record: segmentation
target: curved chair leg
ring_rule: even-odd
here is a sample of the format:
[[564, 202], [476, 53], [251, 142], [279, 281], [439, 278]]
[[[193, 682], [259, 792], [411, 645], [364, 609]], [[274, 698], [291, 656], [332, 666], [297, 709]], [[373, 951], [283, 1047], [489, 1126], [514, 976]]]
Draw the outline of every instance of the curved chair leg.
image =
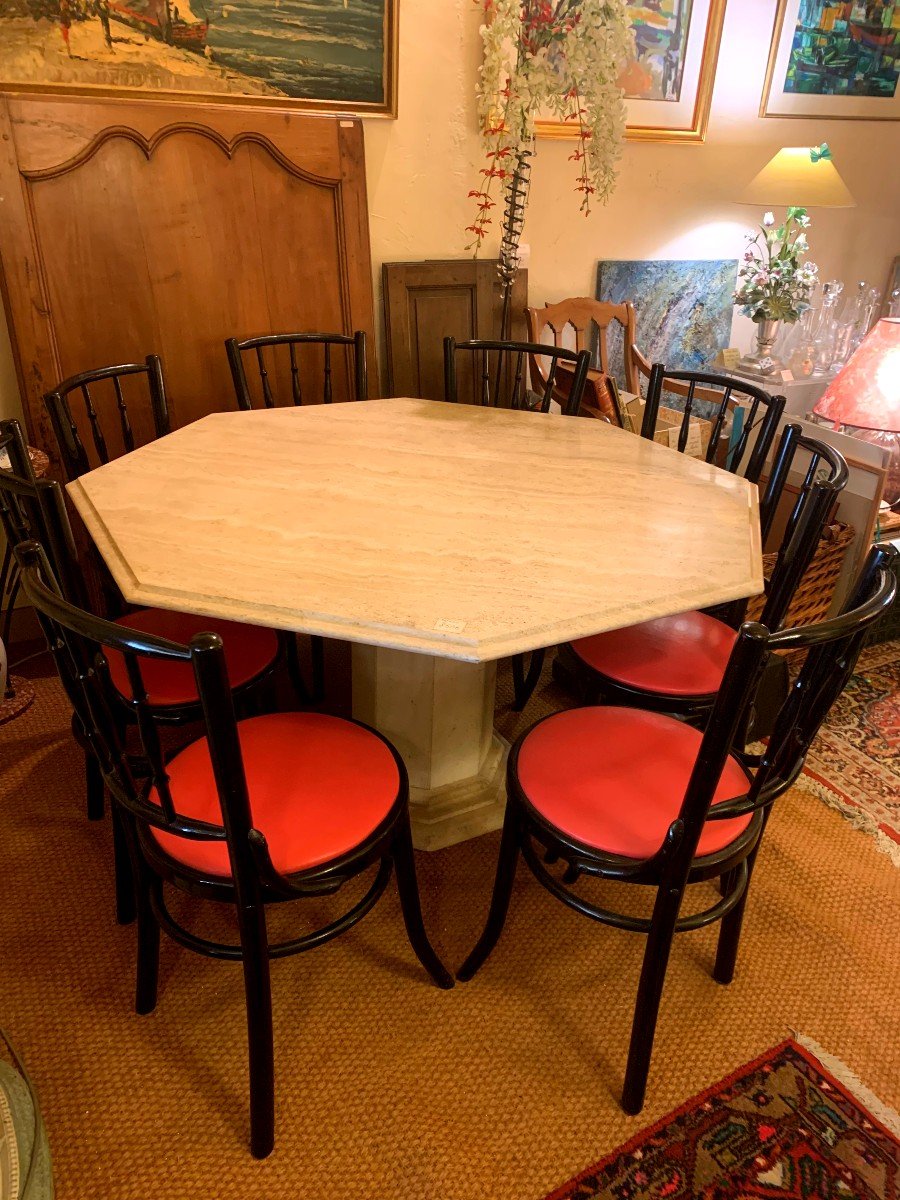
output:
[[453, 978], [441, 962], [428, 939], [424, 924], [415, 870], [413, 849], [408, 816], [399, 825], [393, 848], [393, 859], [396, 870], [398, 890], [404, 922], [409, 940], [417, 958], [436, 984], [443, 989], [451, 989], [454, 985]]
[[135, 879], [128, 847], [127, 835], [123, 825], [121, 815], [113, 804], [111, 810], [113, 838], [115, 885], [116, 909], [116, 918], [119, 925], [126, 925], [134, 922], [137, 912], [135, 893]]
[[747, 899], [759, 846], [759, 841], [747, 861], [747, 878], [742, 897], [736, 906], [722, 920], [720, 928], [713, 974], [713, 978], [719, 983], [727, 985], [733, 981]]
[[85, 747], [85, 767], [87, 810], [88, 819], [96, 821], [103, 819], [105, 808], [105, 789], [102, 774], [99, 763], [89, 747]]
[[635, 1008], [621, 1106], [627, 1114], [637, 1115], [643, 1107], [660, 1002], [681, 898], [682, 890], [671, 886], [659, 888], [648, 934]]
[[268, 1157], [274, 1146], [274, 1055], [270, 968], [264, 905], [258, 904], [237, 906], [241, 942], [247, 1018], [250, 1086], [250, 1142], [252, 1156], [258, 1159]]
[[158, 985], [160, 929], [150, 903], [150, 889], [152, 884], [146, 864], [140, 863], [136, 872], [137, 934], [137, 974], [135, 1007], [137, 1014], [146, 1015], [156, 1008]]
[[505, 923], [512, 892], [519, 852], [519, 824], [514, 801], [508, 798], [501, 840], [494, 888], [486, 924], [479, 940], [457, 973], [457, 979], [464, 982], [470, 980], [483, 964], [497, 943]]
[[299, 659], [299, 654], [296, 635], [292, 633], [285, 633], [285, 653], [288, 672], [292, 685], [302, 705], [306, 705], [311, 702], [310, 692], [303, 677]]
[[514, 700], [513, 707], [515, 711], [521, 712], [532, 695], [542, 672], [545, 656], [545, 651], [542, 647], [531, 653], [527, 671], [524, 670], [525, 654], [517, 654], [512, 657], [512, 669], [514, 688]]

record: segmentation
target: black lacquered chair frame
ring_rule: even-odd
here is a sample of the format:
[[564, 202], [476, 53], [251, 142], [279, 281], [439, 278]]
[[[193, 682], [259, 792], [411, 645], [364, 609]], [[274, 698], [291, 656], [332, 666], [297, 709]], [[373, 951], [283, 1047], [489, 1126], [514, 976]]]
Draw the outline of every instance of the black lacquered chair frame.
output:
[[[759, 620], [767, 629], [778, 630], [785, 620], [793, 596], [818, 547], [823, 529], [848, 479], [848, 467], [842, 455], [830, 445], [805, 435], [800, 424], [790, 423], [783, 428], [760, 505], [761, 540], [764, 544], [773, 526], [797, 452], [806, 451], [810, 457], [802, 485], [786, 521], [775, 564], [766, 588], [766, 602]], [[569, 645], [560, 647], [560, 675], [565, 683], [574, 681], [584, 702], [595, 703], [599, 701], [681, 716], [693, 722], [705, 720], [715, 700], [716, 692], [684, 696], [641, 690], [604, 674], [578, 656]], [[721, 607], [716, 617], [736, 629], [743, 619], [750, 599], [746, 598]], [[770, 656], [770, 686], [776, 691], [786, 687], [787, 669], [784, 660]]]
[[[456, 364], [458, 353], [472, 354], [478, 392], [473, 401], [480, 407], [496, 407], [548, 413], [558, 384], [557, 371], [560, 362], [572, 369], [571, 387], [563, 405], [563, 415], [570, 416], [578, 414], [590, 365], [590, 353], [586, 350], [576, 352], [549, 344], [478, 339], [459, 341], [449, 336], [444, 338], [444, 397], [447, 402], [466, 403], [460, 396]], [[533, 392], [539, 402], [532, 407], [528, 402], [530, 359], [550, 360], [546, 380], [531, 380]]]
[[[60, 484], [53, 480], [35, 478], [28, 462], [26, 444], [18, 420], [0, 421], [0, 449], [7, 449], [12, 469], [0, 473], [0, 519], [11, 547], [23, 541], [34, 540], [43, 547], [62, 595], [71, 603], [81, 608], [87, 608], [87, 594], [79, 568], [77, 551]], [[284, 636], [279, 635], [277, 653], [264, 668], [232, 689], [235, 702], [242, 716], [262, 711], [264, 693], [284, 663], [291, 667]], [[105, 809], [105, 789], [96, 755], [91, 749], [77, 710], [72, 719], [73, 736], [84, 751], [88, 819], [101, 820]], [[130, 871], [122, 846], [117, 843], [116, 903], [119, 923], [129, 923], [135, 918]], [[189, 725], [203, 718], [199, 699], [186, 703], [154, 706], [158, 722], [174, 726]], [[116, 702], [112, 710], [123, 729], [135, 719], [133, 709], [114, 688]], [[292, 673], [293, 682], [304, 696], [303, 682]]]
[[[370, 911], [384, 891], [395, 868], [404, 922], [413, 951], [434, 982], [446, 989], [454, 982], [436, 955], [425, 933], [416, 881], [408, 809], [408, 777], [401, 757], [382, 735], [362, 725], [389, 750], [397, 770], [398, 785], [395, 798], [382, 822], [348, 853], [288, 876], [274, 866], [264, 834], [254, 827], [235, 714], [221, 639], [213, 634], [197, 634], [188, 647], [123, 628], [76, 609], [58, 594], [43, 550], [33, 541], [16, 547], [26, 593], [34, 605], [55, 658], [63, 685], [80, 714], [127, 843], [134, 875], [137, 916], [136, 1012], [149, 1014], [157, 1004], [160, 929], [185, 948], [208, 957], [242, 962], [248, 1023], [251, 1147], [254, 1157], [267, 1157], [274, 1145], [274, 1055], [269, 960], [309, 950], [347, 931]], [[221, 806], [222, 826], [180, 815], [168, 786], [167, 757], [162, 751], [155, 711], [148, 705], [139, 663], [142, 658], [164, 658], [193, 664], [204, 720], [204, 731]], [[266, 930], [265, 906], [305, 898], [328, 896], [378, 862], [378, 870], [364, 895], [339, 917], [310, 933], [270, 946]], [[164, 882], [198, 898], [234, 905], [240, 929], [240, 944], [226, 944], [202, 937], [178, 923], [165, 904]], [[192, 839], [227, 843], [232, 875], [226, 878], [199, 871], [170, 856], [150, 835], [151, 827]], [[131, 701], [141, 740], [142, 758], [128, 753], [110, 700], [114, 692], [103, 649], [112, 648], [125, 656], [132, 687]], [[154, 790], [160, 804], [149, 801]]]
[[351, 335], [318, 333], [300, 333], [264, 335], [241, 340], [234, 338], [226, 339], [225, 346], [239, 410], [251, 410], [255, 407], [244, 364], [244, 354], [255, 356], [264, 408], [277, 407], [277, 397], [273, 389], [264, 351], [281, 346], [288, 347], [291, 403], [296, 407], [311, 402], [304, 398], [297, 355], [298, 348], [309, 346], [322, 346], [324, 357], [323, 385], [320, 399], [322, 403], [331, 403], [333, 399], [333, 371], [331, 359], [332, 348], [345, 348], [352, 351], [352, 368], [349, 381], [352, 385], [351, 399], [359, 401], [368, 399], [366, 351], [366, 333], [360, 330]]
[[[721, 373], [672, 370], [667, 370], [663, 363], [655, 363], [651, 369], [640, 436], [653, 440], [662, 398], [668, 381], [676, 381], [679, 385], [678, 397], [685, 400], [679, 430], [677, 450], [684, 453], [688, 443], [691, 417], [696, 417], [695, 404], [702, 400], [716, 405], [717, 411], [713, 419], [708, 447], [704, 457], [707, 462], [716, 463], [723, 457], [722, 466], [732, 473], [741, 475], [752, 482], [758, 482], [776, 435], [786, 402], [785, 396], [774, 395], [748, 381]], [[722, 442], [728, 414], [742, 397], [750, 400], [750, 410], [736, 444], [727, 451]], [[750, 436], [757, 433], [751, 449]]]
[[[456, 976], [462, 981], [470, 980], [488, 958], [502, 932], [510, 902], [519, 854], [539, 883], [569, 907], [601, 923], [648, 936], [635, 1006], [622, 1101], [626, 1113], [637, 1114], [643, 1107], [661, 995], [674, 934], [721, 922], [713, 977], [724, 985], [733, 980], [747, 895], [763, 833], [774, 802], [792, 786], [802, 770], [810, 745], [829, 709], [848, 682], [869, 629], [892, 604], [898, 587], [890, 569], [898, 554], [891, 546], [873, 547], [842, 615], [816, 625], [771, 633], [757, 622], [743, 625], [706, 728], [681, 807], [658, 850], [648, 858], [634, 859], [607, 853], [573, 839], [551, 823], [531, 803], [519, 781], [518, 762], [523, 743], [548, 716], [521, 735], [511, 749], [507, 769], [507, 805], [493, 893], [484, 932]], [[778, 715], [768, 746], [760, 756], [731, 749], [759, 681], [767, 655], [778, 650], [806, 650], [805, 661]], [[652, 917], [646, 918], [599, 907], [571, 891], [582, 875], [657, 888]], [[706, 821], [750, 816], [746, 829], [719, 852], [697, 857], [696, 850]], [[748, 792], [710, 807], [729, 752], [745, 768]], [[720, 880], [720, 899], [703, 911], [682, 915], [681, 908], [687, 886], [714, 879]], [[547, 867], [561, 862], [563, 870], [555, 874]]]
[[157, 355], [148, 355], [143, 363], [120, 364], [80, 373], [66, 379], [45, 395], [45, 403], [59, 448], [67, 479], [71, 481], [91, 470], [91, 464], [72, 411], [70, 397], [79, 392], [83, 401], [95, 451], [101, 465], [110, 462], [108, 440], [90, 388], [108, 382], [113, 386], [124, 452], [135, 450], [135, 441], [131, 418], [123, 393], [121, 379], [146, 375], [155, 438], [163, 437], [172, 430], [161, 361]]

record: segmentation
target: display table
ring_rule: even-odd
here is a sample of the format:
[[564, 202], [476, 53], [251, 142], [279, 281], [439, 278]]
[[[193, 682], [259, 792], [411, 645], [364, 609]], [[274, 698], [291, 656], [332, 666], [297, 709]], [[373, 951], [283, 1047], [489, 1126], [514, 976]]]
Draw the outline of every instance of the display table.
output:
[[392, 739], [410, 768], [412, 827], [417, 847], [436, 848], [498, 826], [502, 818], [504, 745], [492, 728], [496, 659], [650, 618], [755, 594], [763, 587], [756, 488], [744, 480], [600, 422], [408, 399], [214, 414], [96, 470], [69, 485], [69, 493], [127, 601], [344, 639], [353, 643], [353, 713]]

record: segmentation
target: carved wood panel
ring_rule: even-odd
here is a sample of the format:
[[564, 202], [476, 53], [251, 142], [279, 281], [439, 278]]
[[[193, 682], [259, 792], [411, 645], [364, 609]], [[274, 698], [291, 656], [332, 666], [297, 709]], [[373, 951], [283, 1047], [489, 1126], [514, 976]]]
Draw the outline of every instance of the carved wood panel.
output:
[[[31, 440], [51, 452], [53, 445], [41, 398], [59, 379], [80, 371], [158, 353], [163, 359], [175, 427], [216, 410], [235, 407], [223, 339], [272, 332], [365, 330], [374, 355], [373, 308], [361, 123], [357, 120], [244, 110], [112, 102], [100, 103], [2, 95], [0, 101], [0, 248], [5, 297]], [[335, 360], [335, 395], [341, 397], [349, 362]]]
[[[464, 259], [383, 264], [383, 284], [390, 395], [443, 400], [443, 336], [452, 336], [459, 340], [499, 337], [502, 308], [502, 294], [495, 260]], [[511, 337], [519, 341], [526, 337], [524, 313], [527, 305], [527, 270], [520, 270], [514, 283], [511, 301]], [[464, 359], [460, 364], [459, 386], [462, 394], [473, 389], [472, 364]]]

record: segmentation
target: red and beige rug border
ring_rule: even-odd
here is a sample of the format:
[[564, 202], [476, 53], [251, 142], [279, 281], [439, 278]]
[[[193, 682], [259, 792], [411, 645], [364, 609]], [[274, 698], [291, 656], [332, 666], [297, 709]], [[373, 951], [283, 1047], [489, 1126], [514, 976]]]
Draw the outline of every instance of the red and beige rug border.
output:
[[888, 825], [879, 822], [856, 802], [839, 789], [836, 784], [806, 766], [794, 786], [809, 793], [842, 815], [856, 829], [870, 836], [880, 851], [889, 857], [895, 866], [900, 867], [900, 835]]
[[640, 1129], [627, 1141], [618, 1146], [546, 1196], [544, 1200], [566, 1200], [580, 1182], [598, 1173], [621, 1157], [632, 1153], [675, 1121], [725, 1089], [740, 1078], [757, 1069], [790, 1046], [799, 1053], [805, 1060], [839, 1090], [847, 1092], [887, 1136], [900, 1140], [900, 1114], [879, 1099], [847, 1065], [824, 1049], [813, 1039], [792, 1030], [790, 1036], [696, 1094], [649, 1126]]

